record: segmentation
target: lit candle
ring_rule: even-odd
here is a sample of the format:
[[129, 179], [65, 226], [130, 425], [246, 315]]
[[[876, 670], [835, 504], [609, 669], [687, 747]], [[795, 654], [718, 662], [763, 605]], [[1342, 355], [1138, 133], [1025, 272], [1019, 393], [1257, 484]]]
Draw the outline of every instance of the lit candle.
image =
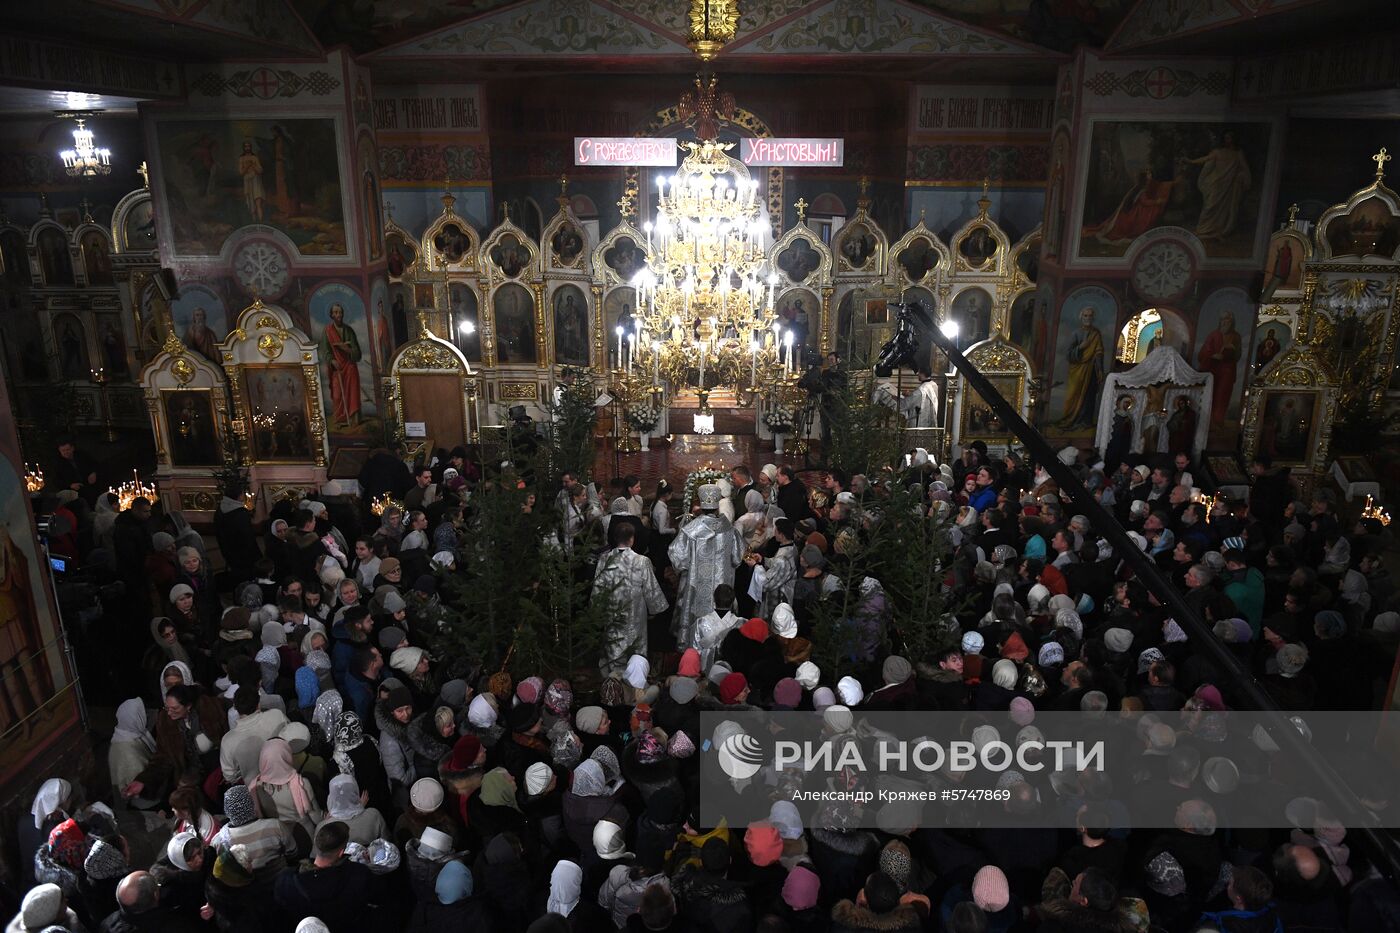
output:
[[618, 367], [621, 368], [623, 364], [623, 341], [624, 327], [620, 324], [614, 329], [618, 339]]
[[751, 385], [756, 387], [757, 383], [756, 375], [757, 355], [759, 348], [759, 342], [757, 336], [757, 329], [755, 329], [754, 335], [751, 339], [750, 345], [751, 353]]
[[784, 342], [786, 349], [786, 374], [791, 375], [795, 368], [793, 358], [794, 331], [789, 330], [784, 333]]
[[628, 372], [631, 373], [634, 366], [637, 346], [637, 334], [635, 333], [629, 336]]
[[652, 344], [653, 356], [653, 380], [654, 384], [659, 385], [659, 361], [661, 345], [660, 340], [653, 340]]
[[698, 386], [702, 391], [704, 387], [705, 361], [705, 347], [704, 342], [697, 339], [697, 344], [699, 356], [699, 377]]

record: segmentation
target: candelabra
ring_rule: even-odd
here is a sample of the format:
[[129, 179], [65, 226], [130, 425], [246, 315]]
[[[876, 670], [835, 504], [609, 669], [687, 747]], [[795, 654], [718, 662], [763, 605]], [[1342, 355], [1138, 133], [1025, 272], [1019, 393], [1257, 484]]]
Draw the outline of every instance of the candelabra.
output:
[[117, 497], [119, 511], [129, 510], [137, 498], [145, 498], [153, 504], [160, 500], [155, 485], [145, 485], [139, 478], [135, 469], [133, 469], [132, 480], [122, 482], [119, 486], [109, 488], [108, 492]]
[[1361, 515], [1362, 519], [1374, 519], [1380, 522], [1382, 526], [1388, 527], [1391, 521], [1391, 517], [1388, 512], [1384, 507], [1377, 505], [1371, 495], [1367, 495]]
[[385, 493], [381, 496], [373, 497], [371, 501], [371, 512], [376, 516], [382, 516], [383, 513], [391, 508], [402, 509], [402, 503], [392, 498], [389, 493]]
[[26, 464], [25, 481], [27, 492], [31, 494], [35, 494], [41, 492], [45, 486], [45, 481], [43, 472], [38, 463], [34, 463], [32, 467]]

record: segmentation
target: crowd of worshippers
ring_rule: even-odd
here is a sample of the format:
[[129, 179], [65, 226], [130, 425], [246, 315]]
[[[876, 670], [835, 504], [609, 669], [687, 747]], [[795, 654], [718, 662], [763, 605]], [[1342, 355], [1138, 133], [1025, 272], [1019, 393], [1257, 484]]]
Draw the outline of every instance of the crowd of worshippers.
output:
[[[1272, 832], [1235, 830], [1223, 818], [1231, 796], [1263, 792], [1269, 766], [1212, 756], [1214, 714], [1245, 703], [1234, 682], [1189, 638], [1040, 465], [974, 445], [946, 465], [912, 450], [901, 473], [875, 477], [736, 465], [724, 480], [700, 487], [684, 517], [666, 481], [646, 500], [636, 477], [590, 484], [571, 474], [538, 498], [558, 511], [558, 545], [597, 550], [597, 574], [621, 600], [609, 650], [586, 678], [448, 664], [424, 650], [443, 605], [434, 577], [455, 567], [477, 477], [456, 453], [416, 472], [386, 454], [367, 465], [368, 482], [398, 486], [406, 508], [386, 511], [372, 534], [346, 536], [323, 502], [302, 501], [272, 520], [260, 545], [240, 500], [224, 500], [215, 529], [228, 571], [211, 576], [196, 534], [173, 553], [160, 531], [143, 555], [161, 591], [138, 693], [119, 705], [107, 755], [108, 787], [47, 779], [18, 830], [24, 902], [7, 931], [186, 931], [750, 931], [1256, 931], [1396, 929], [1400, 900], [1368, 853], [1321, 807]], [[1370, 709], [1394, 662], [1399, 619], [1378, 522], [1344, 522], [1326, 490], [1297, 502], [1287, 473], [1258, 462], [1249, 502], [1192, 502], [1203, 480], [1189, 458], [1109, 467], [1069, 447], [1059, 455], [1283, 709]], [[790, 800], [773, 799], [765, 821], [712, 827], [699, 820], [699, 761], [714, 752], [701, 712], [813, 709], [838, 731], [862, 710], [943, 710], [964, 715], [971, 731], [980, 712], [1007, 711], [1022, 727], [1014, 742], [1033, 740], [1039, 711], [1152, 712], [1135, 737], [1143, 753], [1115, 772], [1055, 782], [1015, 773], [1007, 808], [1069, 812], [1076, 829], [952, 829], [887, 819], [865, 829], [839, 804], [807, 826]], [[958, 632], [937, 656], [905, 657], [875, 559], [860, 580], [843, 571], [895, 482], [919, 491], [930, 526], [951, 536], [944, 577]], [[813, 662], [813, 617], [847, 587], [856, 587], [855, 638], [841, 675]], [[1126, 805], [1145, 796], [1176, 802], [1168, 825], [1130, 828]], [[1360, 793], [1362, 805], [1383, 810], [1388, 788]], [[733, 792], [768, 797], [778, 788], [754, 781]]]

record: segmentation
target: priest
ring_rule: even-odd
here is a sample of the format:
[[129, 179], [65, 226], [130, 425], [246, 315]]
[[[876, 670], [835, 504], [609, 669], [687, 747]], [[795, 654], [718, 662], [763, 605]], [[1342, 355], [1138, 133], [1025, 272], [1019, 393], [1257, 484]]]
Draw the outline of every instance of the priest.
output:
[[613, 606], [612, 618], [605, 632], [599, 667], [604, 677], [621, 672], [625, 668], [627, 659], [634, 654], [647, 656], [647, 626], [649, 617], [665, 611], [669, 604], [658, 583], [652, 564], [647, 557], [634, 551], [635, 529], [631, 524], [619, 524], [614, 531], [616, 546], [604, 551], [596, 566], [593, 589], [593, 599], [610, 598]]
[[668, 550], [668, 556], [679, 577], [677, 604], [672, 621], [672, 631], [679, 645], [689, 645], [695, 621], [715, 608], [713, 602], [715, 587], [720, 584], [734, 585], [736, 568], [743, 558], [745, 547], [741, 536], [730, 520], [717, 513], [724, 495], [720, 486], [706, 483], [697, 490], [701, 513], [683, 525]]

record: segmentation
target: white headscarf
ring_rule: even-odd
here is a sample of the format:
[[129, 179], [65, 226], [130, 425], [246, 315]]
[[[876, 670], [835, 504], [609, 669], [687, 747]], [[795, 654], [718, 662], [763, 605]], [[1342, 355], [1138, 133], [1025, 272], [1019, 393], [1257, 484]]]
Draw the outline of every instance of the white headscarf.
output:
[[627, 683], [635, 689], [641, 690], [646, 688], [649, 674], [649, 662], [644, 656], [635, 654], [629, 658], [626, 668], [625, 679]]
[[864, 694], [859, 682], [852, 676], [844, 676], [838, 681], [837, 690], [844, 704], [849, 707], [854, 707], [862, 701]]
[[772, 627], [775, 635], [784, 638], [795, 638], [798, 633], [797, 625], [792, 607], [785, 603], [779, 603], [772, 613]]
[[468, 708], [468, 723], [474, 727], [482, 730], [489, 729], [495, 725], [497, 718], [497, 710], [488, 698], [488, 694], [482, 693], [473, 698]]
[[327, 796], [327, 813], [331, 819], [346, 821], [351, 820], [363, 813], [366, 807], [361, 799], [361, 791], [354, 777], [345, 773], [331, 779]]
[[562, 860], [555, 864], [551, 877], [546, 912], [568, 917], [580, 901], [583, 873], [581, 867], [573, 861]]
[[52, 814], [57, 811], [72, 792], [71, 784], [66, 780], [59, 778], [50, 778], [44, 782], [34, 800], [31, 808], [35, 829], [41, 829], [45, 820]]
[[820, 675], [820, 670], [818, 666], [810, 661], [806, 661], [798, 666], [796, 673], [795, 678], [801, 686], [808, 690], [815, 689], [819, 681]]
[[174, 835], [168, 843], [166, 849], [167, 859], [177, 868], [182, 871], [192, 871], [184, 854], [186, 847], [190, 841], [200, 839], [196, 834], [187, 830]]
[[120, 704], [116, 712], [116, 725], [111, 742], [139, 742], [152, 754], [155, 750], [155, 743], [149, 728], [148, 714], [143, 701], [138, 698], [131, 698]]
[[168, 691], [165, 682], [165, 675], [169, 668], [174, 667], [180, 671], [183, 685], [192, 685], [194, 681], [191, 670], [188, 665], [180, 661], [168, 661], [161, 669], [158, 680], [162, 702]]

